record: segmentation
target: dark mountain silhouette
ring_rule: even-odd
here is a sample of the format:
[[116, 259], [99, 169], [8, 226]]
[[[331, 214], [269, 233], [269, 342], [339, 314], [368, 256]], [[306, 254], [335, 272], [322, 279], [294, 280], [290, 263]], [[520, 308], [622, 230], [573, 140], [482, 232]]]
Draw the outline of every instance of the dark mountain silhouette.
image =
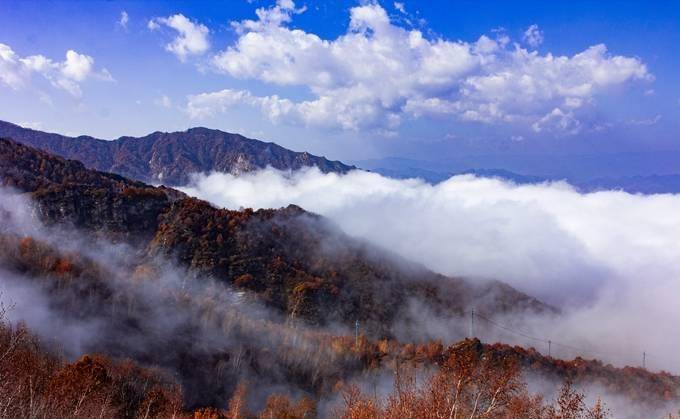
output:
[[261, 169], [269, 166], [282, 170], [295, 170], [309, 166], [316, 166], [323, 172], [334, 172], [343, 173], [355, 168], [337, 161], [333, 161], [304, 152], [295, 152], [275, 144], [247, 138], [240, 135], [204, 128], [193, 128], [186, 131], [170, 133], [156, 132], [140, 138], [122, 137], [112, 141], [102, 140], [87, 136], [71, 137], [24, 128], [4, 121], [0, 121], [0, 138], [9, 138], [21, 143], [44, 150], [65, 158], [79, 160], [88, 168], [115, 173], [134, 179], [152, 183], [160, 183], [173, 186], [186, 184], [194, 173], [216, 171], [235, 174]]

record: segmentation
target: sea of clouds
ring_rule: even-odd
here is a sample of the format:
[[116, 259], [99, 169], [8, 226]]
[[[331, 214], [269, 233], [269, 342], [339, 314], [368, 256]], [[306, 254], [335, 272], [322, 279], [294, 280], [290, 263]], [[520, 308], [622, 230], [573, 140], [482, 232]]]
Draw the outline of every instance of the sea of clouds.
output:
[[[329, 218], [347, 233], [395, 252], [442, 274], [478, 279], [499, 279], [520, 290], [558, 307], [562, 312], [558, 319], [529, 317], [498, 320], [520, 331], [586, 350], [580, 352], [554, 344], [552, 355], [571, 357], [580, 355], [618, 364], [641, 365], [643, 352], [647, 352], [647, 367], [678, 372], [675, 348], [680, 338], [674, 319], [680, 318], [680, 256], [680, 195], [636, 195], [618, 191], [582, 193], [563, 182], [528, 185], [519, 185], [498, 179], [458, 176], [434, 185], [416, 179], [398, 180], [363, 171], [353, 171], [344, 175], [320, 173], [315, 167], [291, 173], [268, 169], [237, 176], [221, 173], [196, 176], [182, 191], [228, 208], [276, 208], [292, 203]], [[532, 344], [545, 353], [544, 345], [515, 334], [496, 335], [488, 338], [526, 345]]]

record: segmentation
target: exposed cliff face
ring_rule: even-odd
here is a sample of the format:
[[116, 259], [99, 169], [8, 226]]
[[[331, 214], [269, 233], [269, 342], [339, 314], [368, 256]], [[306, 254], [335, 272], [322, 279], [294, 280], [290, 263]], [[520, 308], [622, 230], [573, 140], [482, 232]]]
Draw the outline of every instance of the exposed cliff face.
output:
[[355, 168], [337, 161], [333, 161], [304, 152], [295, 152], [274, 144], [247, 138], [240, 135], [204, 128], [193, 128], [183, 132], [166, 133], [156, 132], [140, 138], [124, 137], [111, 141], [107, 141], [85, 136], [75, 138], [28, 129], [0, 120], [0, 137], [8, 138], [66, 158], [79, 160], [88, 168], [110, 172], [146, 182], [179, 185], [186, 184], [194, 173], [217, 171], [235, 174], [256, 170], [269, 166], [282, 170], [295, 170], [309, 166], [316, 166], [323, 172], [334, 172], [343, 173]]

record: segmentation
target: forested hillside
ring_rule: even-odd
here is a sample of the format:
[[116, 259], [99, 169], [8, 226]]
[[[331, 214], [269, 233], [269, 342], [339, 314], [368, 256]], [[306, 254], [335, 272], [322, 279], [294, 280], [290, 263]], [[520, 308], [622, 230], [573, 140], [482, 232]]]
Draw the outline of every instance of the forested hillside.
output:
[[[469, 417], [606, 418], [602, 405], [587, 401], [580, 392], [589, 387], [605, 397], [612, 393], [650, 411], [667, 412], [680, 398], [678, 377], [632, 368], [622, 369], [583, 359], [567, 361], [545, 357], [533, 350], [467, 339], [459, 343], [423, 339], [419, 333], [435, 315], [455, 323], [472, 307], [491, 315], [522, 313], [560, 314], [554, 309], [500, 282], [445, 277], [342, 233], [327, 220], [295, 206], [268, 210], [224, 210], [169, 188], [157, 188], [116, 175], [89, 170], [85, 166], [9, 140], [0, 140], [0, 178], [3, 185], [0, 208], [0, 271], [6, 291], [0, 343], [0, 405], [6, 417], [206, 417], [377, 417], [436, 417], [443, 414]], [[558, 386], [571, 381], [558, 395], [543, 394], [526, 383], [540, 379]]]

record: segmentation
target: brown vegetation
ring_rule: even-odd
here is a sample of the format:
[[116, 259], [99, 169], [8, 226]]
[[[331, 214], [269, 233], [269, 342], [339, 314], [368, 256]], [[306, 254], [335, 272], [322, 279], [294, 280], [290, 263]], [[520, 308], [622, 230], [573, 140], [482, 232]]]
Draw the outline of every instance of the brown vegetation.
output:
[[583, 394], [576, 392], [568, 381], [553, 404], [546, 404], [541, 396], [529, 394], [520, 378], [518, 366], [508, 359], [501, 364], [495, 363], [488, 357], [479, 357], [472, 353], [466, 353], [459, 356], [449, 358], [423, 385], [417, 385], [413, 373], [396, 371], [394, 390], [386, 399], [380, 400], [361, 391], [354, 385], [344, 391], [344, 405], [334, 413], [338, 418], [349, 419], [408, 418], [514, 418], [537, 419], [603, 419], [609, 417], [607, 410], [599, 400], [591, 409], [585, 405]]
[[132, 242], [154, 255], [162, 254], [196, 271], [252, 292], [268, 305], [295, 318], [302, 318], [314, 324], [324, 324], [332, 321], [350, 324], [359, 319], [367, 333], [374, 336], [387, 336], [396, 318], [404, 318], [411, 298], [419, 299], [441, 315], [461, 314], [470, 303], [496, 311], [551, 310], [546, 305], [499, 282], [476, 285], [462, 279], [443, 277], [344, 235], [327, 221], [296, 206], [273, 210], [250, 210], [234, 211], [215, 208], [205, 201], [185, 197], [182, 193], [166, 188], [156, 188], [115, 175], [85, 169], [81, 163], [62, 159], [8, 140], [0, 140], [0, 181], [4, 184], [32, 194], [42, 219], [48, 223], [68, 224], [111, 239]]
[[157, 372], [139, 367], [131, 360], [114, 362], [102, 355], [84, 355], [74, 363], [65, 363], [58, 357], [45, 350], [37, 339], [23, 325], [11, 326], [5, 319], [5, 307], [0, 309], [0, 417], [7, 418], [170, 418], [181, 410], [181, 393], [174, 381]]
[[[155, 188], [114, 175], [87, 170], [81, 163], [69, 161], [5, 140], [0, 140], [0, 181], [32, 196], [41, 219], [49, 224], [76, 226], [87, 239], [93, 236], [130, 243], [136, 251], [126, 266], [105, 266], [75, 251], [64, 251], [56, 240], [50, 243], [0, 230], [0, 266], [9, 272], [37, 285], [52, 299], [50, 308], [58, 315], [79, 319], [96, 319], [106, 326], [88, 352], [70, 364], [48, 350], [23, 327], [0, 322], [0, 410], [0, 417], [171, 417], [218, 418], [253, 417], [304, 418], [323, 413], [315, 403], [343, 393], [346, 404], [335, 413], [342, 417], [469, 417], [604, 418], [602, 407], [585, 408], [582, 395], [567, 386], [554, 405], [528, 393], [520, 378], [519, 371], [578, 385], [595, 383], [636, 403], [654, 405], [680, 400], [680, 377], [633, 368], [618, 368], [578, 358], [569, 362], [545, 357], [534, 350], [469, 340], [448, 347], [440, 342], [398, 342], [392, 330], [396, 321], [408, 321], [408, 303], [415, 299], [439, 316], [456, 317], [471, 303], [495, 312], [551, 309], [499, 282], [477, 286], [461, 279], [440, 276], [345, 236], [321, 218], [294, 206], [277, 210], [224, 210], [166, 188]], [[363, 393], [355, 383], [382, 370], [396, 374], [395, 392], [384, 401]], [[200, 294], [164, 285], [160, 277], [167, 261], [179, 263], [179, 272], [207, 286]], [[211, 286], [210, 280], [238, 288], [244, 300], [274, 308], [279, 316], [255, 318], [228, 301], [230, 287]], [[258, 380], [288, 388], [301, 396], [293, 400], [282, 394], [268, 394], [253, 406], [247, 394], [258, 392]], [[359, 319], [362, 333], [358, 339], [314, 326], [337, 322], [352, 326]], [[154, 313], [183, 315], [171, 329], [160, 328], [150, 320]], [[416, 373], [431, 372], [426, 382], [416, 385]], [[126, 346], [120, 337], [134, 338], [139, 345]], [[153, 298], [139, 290], [152, 284]]]

